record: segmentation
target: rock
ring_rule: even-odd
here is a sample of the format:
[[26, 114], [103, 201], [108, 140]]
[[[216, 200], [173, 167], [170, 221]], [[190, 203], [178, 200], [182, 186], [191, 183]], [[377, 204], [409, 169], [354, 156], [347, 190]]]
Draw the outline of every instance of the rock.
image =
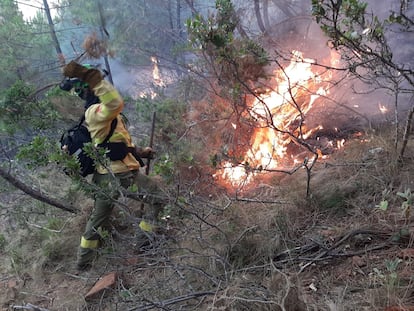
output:
[[115, 286], [117, 279], [117, 273], [115, 272], [111, 272], [103, 277], [95, 283], [95, 284], [89, 291], [85, 296], [85, 299], [90, 299], [95, 297], [96, 295], [109, 288]]

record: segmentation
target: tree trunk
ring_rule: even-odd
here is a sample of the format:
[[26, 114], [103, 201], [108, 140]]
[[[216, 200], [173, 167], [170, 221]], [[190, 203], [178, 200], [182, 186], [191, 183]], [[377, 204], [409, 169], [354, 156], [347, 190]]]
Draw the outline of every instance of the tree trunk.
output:
[[[103, 11], [101, 1], [99, 1], [98, 4], [99, 13], [100, 17], [101, 26], [100, 28], [102, 39], [106, 37], [109, 38], [109, 34], [106, 28], [106, 25], [105, 20], [103, 15]], [[114, 84], [111, 72], [109, 61], [107, 53], [106, 52], [104, 56], [105, 66], [108, 73], [107, 76], [110, 83], [114, 85]]]
[[65, 59], [61, 49], [60, 44], [57, 38], [53, 22], [50, 12], [49, 6], [47, 0], [43, 0], [45, 11], [47, 17], [48, 23], [50, 30], [51, 36], [54, 43], [60, 65], [64, 66], [65, 64]]
[[192, 13], [192, 17], [196, 16], [196, 15], [200, 13], [195, 9], [194, 2], [194, 0], [185, 0], [190, 9]]
[[257, 20], [259, 28], [263, 34], [264, 33], [266, 32], [266, 29], [263, 22], [260, 9], [260, 1], [258, 0], [254, 0], [254, 7]]
[[269, 5], [269, 0], [263, 0], [263, 15], [264, 23], [266, 30], [269, 30], [270, 28], [270, 23], [268, 11]]
[[77, 211], [72, 207], [64, 204], [52, 198], [45, 196], [40, 192], [34, 189], [17, 179], [13, 176], [7, 171], [0, 167], [0, 176], [2, 177], [11, 184], [33, 198], [37, 200], [58, 208], [72, 213], [77, 213]]
[[182, 32], [181, 19], [181, 0], [176, 0], [176, 21], [178, 36], [181, 40], [182, 36]]
[[399, 157], [402, 159], [404, 155], [405, 151], [407, 145], [411, 130], [411, 125], [413, 120], [414, 110], [414, 105], [413, 105], [410, 110], [407, 118], [404, 132], [403, 137], [403, 142], [402, 147], [400, 151]]
[[174, 28], [174, 25], [172, 15], [172, 5], [171, 1], [173, 0], [168, 0], [168, 4], [167, 5], [169, 20], [169, 25], [172, 32]]

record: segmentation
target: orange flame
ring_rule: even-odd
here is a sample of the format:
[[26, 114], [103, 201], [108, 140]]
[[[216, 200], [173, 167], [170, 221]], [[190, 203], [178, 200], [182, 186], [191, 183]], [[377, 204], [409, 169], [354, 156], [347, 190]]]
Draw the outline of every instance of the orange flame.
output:
[[384, 105], [382, 104], [378, 104], [379, 109], [382, 114], [386, 114], [388, 112], [388, 108]]
[[153, 69], [152, 73], [154, 82], [154, 84], [160, 87], [164, 87], [165, 85], [165, 84], [162, 79], [161, 76], [158, 64], [159, 61], [158, 60], [154, 55], [153, 57], [152, 55], [151, 60], [153, 64]]
[[[332, 77], [332, 73], [328, 71], [323, 76], [312, 71], [313, 60], [304, 58], [301, 52], [293, 51], [290, 63], [287, 67], [274, 72], [274, 82], [275, 88], [257, 97], [250, 105], [250, 113], [259, 122], [251, 137], [250, 147], [244, 156], [244, 164], [233, 165], [229, 162], [222, 163], [222, 167], [214, 176], [233, 186], [242, 186], [251, 182], [254, 176], [264, 171], [279, 169], [283, 161], [287, 158], [288, 146], [292, 141], [292, 127], [295, 136], [304, 140], [322, 127], [317, 127], [313, 129], [308, 129], [302, 124], [303, 118], [313, 106], [319, 97], [327, 95], [329, 92], [324, 82], [329, 81]], [[331, 63], [336, 65], [338, 61], [338, 55], [331, 55]], [[293, 157], [289, 160], [295, 163], [301, 162]], [[337, 147], [342, 147], [344, 142], [340, 142]], [[299, 121], [300, 125], [296, 125]]]

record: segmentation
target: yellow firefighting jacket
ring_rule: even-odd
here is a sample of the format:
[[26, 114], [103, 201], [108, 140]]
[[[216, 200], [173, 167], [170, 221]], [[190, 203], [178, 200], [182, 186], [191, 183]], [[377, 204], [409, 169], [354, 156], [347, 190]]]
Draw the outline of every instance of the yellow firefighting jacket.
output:
[[[105, 80], [103, 80], [95, 86], [94, 91], [95, 95], [100, 98], [100, 103], [92, 105], [85, 111], [85, 121], [92, 138], [92, 143], [95, 145], [102, 143], [110, 132], [112, 120], [117, 117], [118, 121], [113, 135], [110, 137], [109, 142], [123, 142], [127, 144], [127, 146], [133, 146], [129, 133], [127, 130], [120, 114], [123, 109], [124, 105], [123, 99], [113, 85]], [[111, 161], [110, 170], [114, 173], [126, 172], [132, 170], [138, 170], [140, 166], [139, 162], [135, 158], [131, 153], [128, 153], [126, 157], [122, 160], [116, 161]], [[107, 169], [100, 165], [97, 165], [97, 172], [101, 174], [109, 173]]]

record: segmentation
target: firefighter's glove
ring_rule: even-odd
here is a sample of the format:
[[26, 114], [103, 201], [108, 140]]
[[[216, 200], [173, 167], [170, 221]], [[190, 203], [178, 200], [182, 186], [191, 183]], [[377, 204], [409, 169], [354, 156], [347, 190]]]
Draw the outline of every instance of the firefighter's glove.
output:
[[141, 147], [136, 147], [137, 154], [142, 158], [146, 158], [153, 159], [155, 155], [155, 154], [154, 150], [150, 147], [140, 148]]
[[63, 68], [63, 72], [64, 76], [71, 78], [78, 78], [82, 81], [86, 83], [88, 83], [90, 89], [92, 90], [97, 84], [103, 80], [103, 76], [99, 70], [97, 69], [91, 68], [87, 68], [78, 63], [74, 61], [72, 61]]

